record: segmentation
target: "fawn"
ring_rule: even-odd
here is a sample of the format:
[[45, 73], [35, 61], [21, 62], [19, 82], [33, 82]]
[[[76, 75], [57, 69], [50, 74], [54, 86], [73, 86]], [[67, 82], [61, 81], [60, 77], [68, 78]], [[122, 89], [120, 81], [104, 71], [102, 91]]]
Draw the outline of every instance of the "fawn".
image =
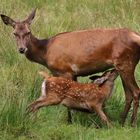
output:
[[[114, 81], [118, 75], [117, 71], [113, 69], [113, 70], [105, 72], [103, 75], [95, 80], [95, 83], [87, 83], [89, 84], [78, 83], [74, 81], [61, 77], [56, 77], [50, 76], [46, 73], [44, 72], [40, 72], [40, 73], [45, 79], [42, 84], [42, 93], [39, 99], [38, 99], [32, 103], [27, 107], [28, 112], [34, 112], [40, 108], [40, 107], [52, 105], [62, 104], [68, 108], [77, 110], [84, 111], [92, 113], [94, 111], [98, 114], [102, 121], [108, 125], [106, 126], [110, 126], [110, 124], [107, 117], [103, 111], [102, 106], [105, 100], [109, 97], [112, 92]], [[90, 78], [93, 79], [93, 77]]]

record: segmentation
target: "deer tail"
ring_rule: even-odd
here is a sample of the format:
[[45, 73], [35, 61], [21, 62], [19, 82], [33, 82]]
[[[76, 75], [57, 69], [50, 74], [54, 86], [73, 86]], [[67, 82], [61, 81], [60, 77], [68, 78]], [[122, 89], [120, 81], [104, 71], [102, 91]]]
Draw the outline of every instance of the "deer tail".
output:
[[48, 79], [50, 77], [47, 72], [41, 71], [39, 71], [39, 74], [45, 78]]

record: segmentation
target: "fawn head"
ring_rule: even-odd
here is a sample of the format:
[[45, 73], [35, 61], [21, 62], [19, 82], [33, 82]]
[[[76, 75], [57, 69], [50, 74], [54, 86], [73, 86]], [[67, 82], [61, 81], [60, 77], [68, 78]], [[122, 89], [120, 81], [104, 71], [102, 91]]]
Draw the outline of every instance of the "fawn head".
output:
[[109, 70], [105, 72], [100, 76], [91, 76], [90, 79], [93, 80], [94, 83], [100, 86], [101, 85], [106, 81], [109, 80], [113, 82], [117, 77], [118, 76], [118, 72], [114, 69], [110, 70]]
[[30, 40], [31, 31], [30, 30], [30, 25], [35, 16], [36, 9], [34, 10], [33, 10], [31, 14], [23, 21], [15, 21], [9, 17], [5, 15], [1, 14], [2, 21], [7, 25], [9, 25], [13, 27], [14, 29], [13, 33], [15, 36], [18, 48], [18, 51], [21, 53], [25, 53], [28, 49], [27, 47]]

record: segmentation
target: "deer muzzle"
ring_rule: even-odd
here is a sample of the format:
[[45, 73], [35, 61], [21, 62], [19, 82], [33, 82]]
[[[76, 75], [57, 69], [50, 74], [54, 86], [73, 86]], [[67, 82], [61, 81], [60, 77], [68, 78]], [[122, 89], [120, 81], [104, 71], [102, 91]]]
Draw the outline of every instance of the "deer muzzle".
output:
[[24, 48], [22, 47], [18, 49], [21, 54], [24, 54], [27, 50], [27, 48]]

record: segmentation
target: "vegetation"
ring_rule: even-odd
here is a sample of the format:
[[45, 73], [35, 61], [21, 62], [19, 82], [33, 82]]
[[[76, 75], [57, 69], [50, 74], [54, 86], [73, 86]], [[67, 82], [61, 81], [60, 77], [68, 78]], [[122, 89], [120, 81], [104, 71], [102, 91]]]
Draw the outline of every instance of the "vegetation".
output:
[[[40, 109], [38, 113], [29, 116], [25, 114], [25, 111], [27, 104], [38, 97], [40, 93], [40, 88], [42, 80], [37, 74], [40, 69], [47, 69], [42, 66], [35, 63], [32, 63], [26, 59], [23, 55], [19, 54], [16, 49], [16, 45], [11, 33], [13, 29], [4, 25], [0, 19], [0, 74], [1, 72], [0, 81], [0, 139], [3, 140], [13, 139], [22, 140], [26, 140], [30, 139], [39, 140], [45, 139], [46, 140], [119, 140], [138, 140], [140, 136], [140, 112], [138, 112], [138, 124], [136, 129], [130, 127], [130, 120], [131, 110], [127, 120], [126, 125], [123, 129], [119, 123], [119, 115], [124, 106], [124, 96], [121, 82], [119, 78], [116, 81], [116, 85], [112, 97], [107, 102], [106, 109], [114, 128], [109, 129], [104, 126], [98, 130], [96, 126], [100, 124], [99, 118], [94, 114], [87, 114], [79, 112], [73, 112], [73, 124], [68, 125], [66, 120], [67, 114], [67, 109], [61, 106], [54, 106]], [[61, 32], [92, 28], [117, 28], [124, 27], [129, 28], [137, 32], [140, 32], [140, 15], [139, 0], [66, 0], [0, 0], [0, 12], [9, 16], [15, 19], [24, 19], [36, 6], [37, 10], [36, 17], [31, 27], [33, 34], [40, 38], [46, 38]], [[139, 72], [140, 69], [138, 65], [135, 74], [138, 84], [139, 84], [140, 73]], [[88, 78], [79, 77], [79, 82], [88, 82]]]

